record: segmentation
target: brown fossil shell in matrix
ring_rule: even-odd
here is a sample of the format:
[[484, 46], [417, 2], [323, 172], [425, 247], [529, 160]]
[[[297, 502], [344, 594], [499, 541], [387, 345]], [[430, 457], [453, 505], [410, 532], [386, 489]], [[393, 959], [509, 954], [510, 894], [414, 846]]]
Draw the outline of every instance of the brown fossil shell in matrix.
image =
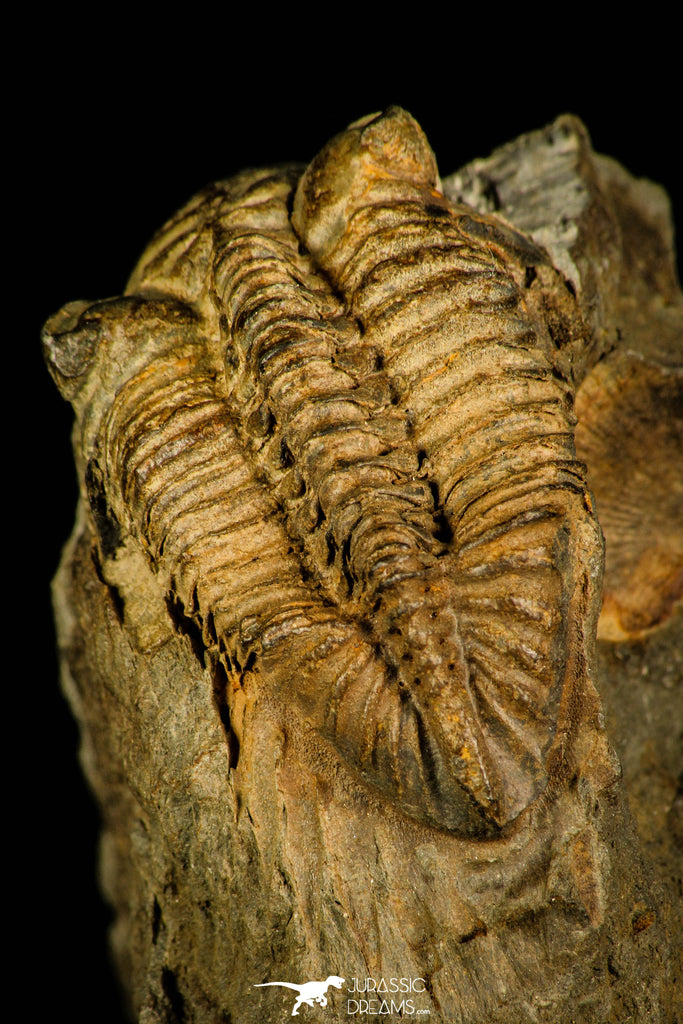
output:
[[[278, 1020], [283, 988], [327, 976], [367, 994], [382, 980], [414, 979], [433, 1024], [556, 1024], [631, 1019], [663, 1024], [674, 1003], [670, 912], [640, 851], [654, 849], [658, 883], [674, 892], [675, 792], [676, 649], [683, 587], [683, 372], [683, 310], [665, 194], [594, 153], [581, 122], [566, 116], [443, 179], [419, 124], [402, 109], [393, 108], [350, 125], [305, 166], [249, 170], [204, 189], [172, 218], [146, 248], [121, 298], [71, 302], [49, 320], [42, 337], [49, 370], [75, 410], [74, 447], [81, 487], [77, 524], [54, 586], [64, 688], [82, 725], [84, 764], [103, 811], [103, 879], [116, 921], [111, 943], [134, 1010], [144, 1024]], [[625, 774], [607, 740], [599, 683]], [[332, 1014], [347, 996], [328, 991]]]
[[230, 712], [239, 719], [239, 693], [250, 686], [282, 703], [365, 783], [413, 818], [464, 836], [495, 836], [542, 795], [565, 783], [603, 734], [594, 684], [594, 637], [600, 607], [603, 543], [582, 461], [576, 456], [574, 399], [577, 387], [599, 354], [575, 302], [545, 252], [525, 234], [444, 196], [432, 152], [414, 119], [394, 108], [354, 124], [330, 143], [308, 167], [247, 172], [204, 191], [170, 221], [146, 250], [122, 299], [66, 306], [46, 327], [46, 352], [55, 377], [78, 410], [87, 496], [104, 560], [132, 535], [142, 546], [157, 579], [181, 618], [194, 622], [227, 669]]

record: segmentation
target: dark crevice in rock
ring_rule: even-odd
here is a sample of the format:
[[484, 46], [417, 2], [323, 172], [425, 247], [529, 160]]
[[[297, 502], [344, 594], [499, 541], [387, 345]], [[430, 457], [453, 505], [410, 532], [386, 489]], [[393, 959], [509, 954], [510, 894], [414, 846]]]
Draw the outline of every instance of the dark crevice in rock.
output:
[[193, 619], [187, 615], [185, 608], [176, 595], [170, 593], [166, 599], [167, 610], [177, 632], [189, 638], [193, 653], [202, 667], [205, 665], [206, 647], [203, 640], [201, 629]]
[[161, 986], [164, 994], [169, 1004], [168, 1008], [170, 1011], [166, 1017], [168, 1024], [186, 1024], [186, 1020], [185, 1001], [179, 989], [176, 976], [174, 972], [168, 968], [163, 968], [161, 976]]

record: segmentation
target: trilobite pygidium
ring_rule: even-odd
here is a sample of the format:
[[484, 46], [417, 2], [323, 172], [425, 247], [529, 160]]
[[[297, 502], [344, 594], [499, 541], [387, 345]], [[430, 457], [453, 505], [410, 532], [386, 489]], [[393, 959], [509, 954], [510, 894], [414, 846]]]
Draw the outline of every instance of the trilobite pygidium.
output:
[[92, 305], [73, 302], [49, 321], [45, 344], [54, 375], [77, 408], [87, 462], [88, 494], [102, 550], [132, 533], [141, 543], [165, 592], [201, 629], [205, 644], [219, 651], [233, 683], [273, 695], [333, 747], [351, 770], [413, 817], [467, 835], [495, 835], [546, 790], [550, 794], [572, 774], [578, 723], [600, 718], [591, 676], [602, 562], [602, 541], [574, 444], [573, 395], [589, 349], [570, 293], [537, 246], [508, 227], [444, 199], [433, 155], [417, 123], [398, 108], [355, 124], [329, 144], [308, 167], [247, 172], [206, 189], [165, 226], [144, 254], [123, 298]]

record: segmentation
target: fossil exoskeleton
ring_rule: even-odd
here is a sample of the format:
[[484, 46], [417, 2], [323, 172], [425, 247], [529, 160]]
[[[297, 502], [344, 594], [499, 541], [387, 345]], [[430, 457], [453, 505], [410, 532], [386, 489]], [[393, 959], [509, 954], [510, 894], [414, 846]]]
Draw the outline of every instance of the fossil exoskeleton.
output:
[[603, 735], [594, 676], [594, 643], [601, 596], [603, 541], [574, 436], [576, 390], [601, 353], [570, 287], [544, 250], [505, 222], [448, 199], [442, 191], [435, 161], [421, 129], [405, 111], [395, 108], [352, 125], [305, 167], [250, 171], [206, 189], [165, 226], [144, 254], [122, 299], [70, 304], [48, 322], [44, 341], [52, 373], [77, 410], [86, 487], [102, 560], [114, 557], [132, 536], [142, 549], [179, 621], [192, 620], [227, 671], [229, 707], [249, 688], [283, 703], [368, 785], [392, 800], [409, 816], [462, 835], [495, 836], [534, 802], [565, 784]]

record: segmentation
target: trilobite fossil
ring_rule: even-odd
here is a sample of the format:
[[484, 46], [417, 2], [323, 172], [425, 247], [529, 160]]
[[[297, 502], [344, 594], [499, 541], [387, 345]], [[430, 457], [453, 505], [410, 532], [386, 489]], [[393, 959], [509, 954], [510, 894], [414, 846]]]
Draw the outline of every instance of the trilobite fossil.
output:
[[364, 781], [414, 819], [467, 836], [496, 835], [533, 803], [572, 775], [581, 723], [600, 725], [600, 705], [593, 685], [595, 632], [600, 605], [603, 540], [574, 440], [576, 388], [598, 355], [571, 291], [542, 248], [504, 222], [445, 198], [431, 150], [417, 123], [401, 109], [393, 108], [354, 124], [330, 143], [308, 166], [249, 171], [204, 190], [170, 221], [147, 248], [122, 299], [70, 304], [48, 322], [44, 338], [48, 362], [61, 389], [74, 403], [85, 461], [83, 476], [102, 558], [110, 557], [132, 535], [140, 544], [169, 602], [183, 619], [193, 621], [226, 668], [230, 694], [249, 687], [275, 695]]

